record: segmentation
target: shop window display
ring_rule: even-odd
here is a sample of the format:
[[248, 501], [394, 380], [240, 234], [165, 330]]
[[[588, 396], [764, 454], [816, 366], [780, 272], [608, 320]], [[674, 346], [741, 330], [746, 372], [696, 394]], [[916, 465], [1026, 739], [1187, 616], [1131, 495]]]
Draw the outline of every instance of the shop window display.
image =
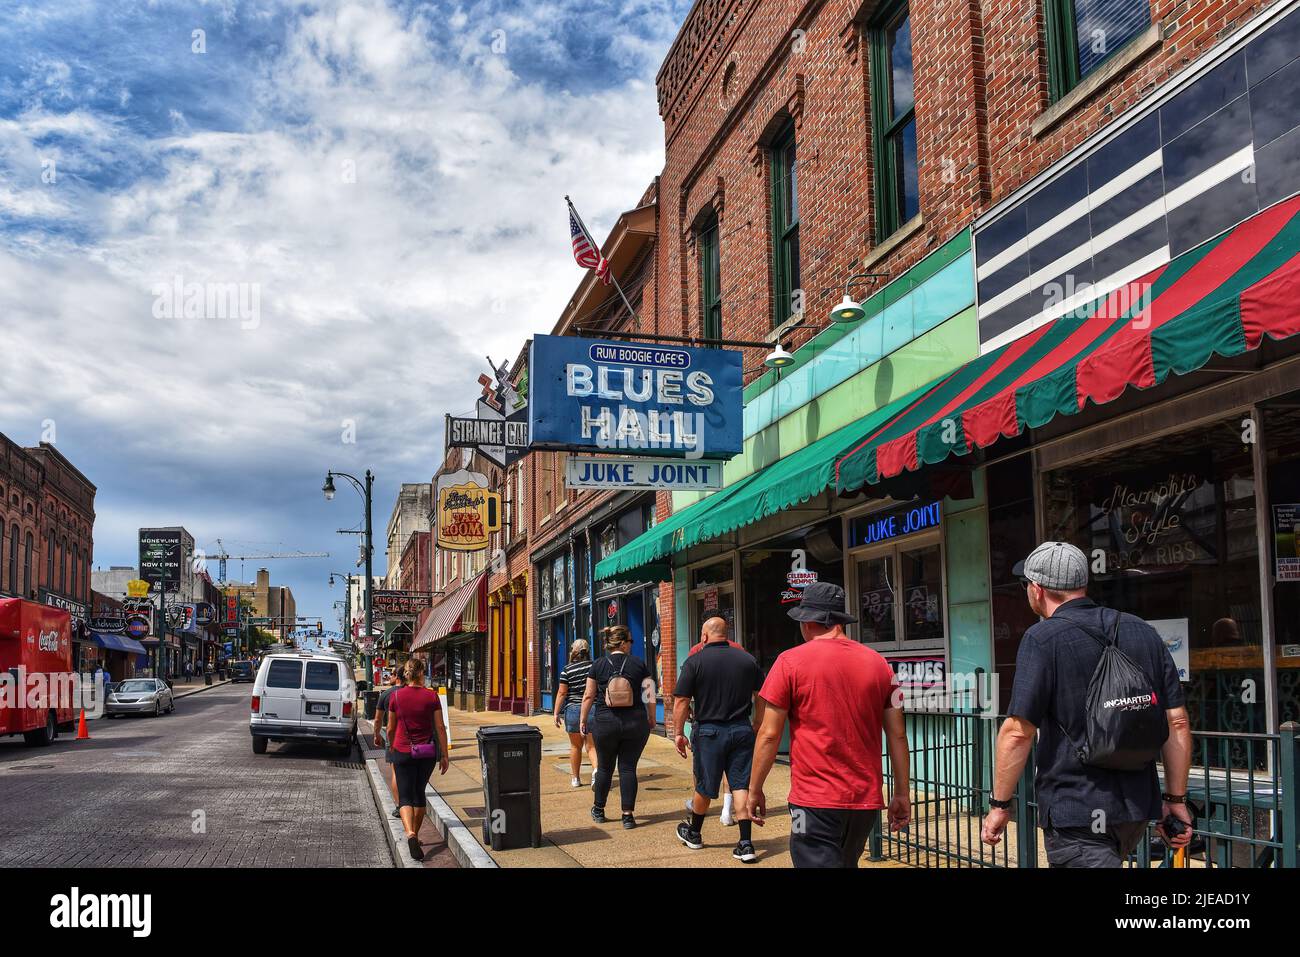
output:
[[[1052, 471], [1043, 480], [1047, 536], [1073, 542], [1085, 551], [1092, 564], [1090, 595], [1102, 604], [1143, 617], [1162, 634], [1186, 683], [1189, 714], [1195, 731], [1262, 732], [1267, 730], [1256, 525], [1256, 489], [1250, 445], [1243, 444], [1242, 424], [1236, 419], [1091, 458], [1083, 465]], [[1247, 759], [1241, 743], [1222, 755], [1197, 753], [1197, 763], [1243, 765]]]

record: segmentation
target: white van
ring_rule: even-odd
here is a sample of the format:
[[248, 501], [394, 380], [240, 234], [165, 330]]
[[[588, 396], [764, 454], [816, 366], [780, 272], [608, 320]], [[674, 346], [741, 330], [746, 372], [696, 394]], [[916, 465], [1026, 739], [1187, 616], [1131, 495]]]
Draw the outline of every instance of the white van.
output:
[[356, 684], [350, 667], [343, 657], [329, 653], [283, 653], [267, 654], [262, 660], [252, 689], [250, 729], [254, 754], [264, 754], [270, 741], [310, 740], [334, 743], [346, 752], [351, 750], [357, 734]]

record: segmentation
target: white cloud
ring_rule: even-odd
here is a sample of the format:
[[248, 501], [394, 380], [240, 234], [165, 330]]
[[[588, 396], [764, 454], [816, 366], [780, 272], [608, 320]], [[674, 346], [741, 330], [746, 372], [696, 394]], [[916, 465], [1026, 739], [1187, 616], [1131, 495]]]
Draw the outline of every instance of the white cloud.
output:
[[[228, 486], [229, 523], [247, 522], [238, 480], [250, 470], [318, 469], [319, 463], [354, 461], [377, 467], [390, 482], [426, 479], [441, 457], [441, 414], [471, 409], [486, 358], [513, 359], [528, 335], [550, 329], [583, 275], [571, 258], [563, 195], [570, 192], [599, 237], [620, 210], [633, 206], [662, 164], [662, 134], [652, 79], [674, 27], [663, 12], [647, 14], [664, 32], [628, 43], [620, 55], [641, 63], [639, 78], [563, 92], [520, 77], [511, 64], [561, 58], [560, 39], [547, 31], [549, 3], [516, 15], [471, 5], [442, 15], [425, 6], [405, 14], [378, 0], [340, 0], [304, 9], [240, 91], [249, 121], [242, 130], [214, 129], [202, 123], [204, 101], [170, 104], [173, 128], [159, 135], [124, 119], [80, 108], [53, 113], [40, 106], [0, 125], [0, 167], [28, 172], [0, 180], [0, 211], [23, 224], [0, 234], [0, 333], [31, 348], [0, 350], [0, 428], [27, 443], [45, 417], [72, 423], [60, 437], [80, 437], [104, 456], [100, 504], [115, 508], [124, 499], [105, 478], [175, 482], [176, 452]], [[242, 283], [260, 290], [260, 325], [250, 330], [229, 319], [154, 319], [153, 290], [178, 278], [187, 283]], [[235, 33], [210, 31], [206, 67], [236, 38], [240, 20], [261, 14], [231, 2], [213, 8]], [[39, 181], [40, 158], [56, 152], [61, 180], [53, 188]], [[108, 98], [141, 107], [146, 90], [111, 86]], [[343, 419], [357, 420], [357, 446], [339, 443]], [[506, 55], [491, 52], [493, 29], [506, 30]], [[113, 177], [115, 157], [135, 176]]]

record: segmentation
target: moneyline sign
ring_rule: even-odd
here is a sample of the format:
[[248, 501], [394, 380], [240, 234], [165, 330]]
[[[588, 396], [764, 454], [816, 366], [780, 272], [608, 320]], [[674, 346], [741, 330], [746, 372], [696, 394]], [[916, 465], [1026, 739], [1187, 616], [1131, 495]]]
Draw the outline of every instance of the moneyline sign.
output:
[[577, 451], [606, 451], [628, 455], [728, 459], [740, 453], [743, 445], [742, 358], [740, 351], [712, 348], [672, 347], [572, 337], [535, 335], [530, 350], [529, 430], [532, 448]]

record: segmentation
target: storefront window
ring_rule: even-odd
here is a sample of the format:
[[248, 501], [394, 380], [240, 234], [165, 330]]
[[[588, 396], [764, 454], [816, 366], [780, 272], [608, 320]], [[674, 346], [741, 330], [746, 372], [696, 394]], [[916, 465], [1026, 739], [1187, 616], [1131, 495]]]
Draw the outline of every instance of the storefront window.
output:
[[934, 646], [943, 644], [944, 635], [943, 604], [943, 580], [941, 550], [938, 543], [916, 549], [902, 550], [900, 554], [902, 575], [903, 629], [903, 641]]
[[741, 578], [743, 582], [743, 622], [745, 633], [741, 640], [765, 671], [771, 667], [780, 653], [799, 644], [802, 640], [798, 624], [788, 617], [785, 610], [799, 599], [803, 585], [813, 580], [844, 585], [844, 574], [841, 519], [835, 518], [764, 543], [764, 548], [743, 550], [741, 554]]
[[553, 686], [554, 663], [556, 658], [556, 624], [561, 619], [553, 618], [539, 622], [539, 630], [541, 642], [540, 655], [541, 673], [541, 684], [543, 690], [551, 690]]
[[692, 569], [690, 573], [690, 586], [692, 590], [712, 585], [727, 584], [731, 583], [733, 575], [732, 564], [732, 559], [729, 557], [720, 561]]
[[[1264, 732], [1266, 725], [1254, 482], [1250, 446], [1243, 445], [1240, 422], [1233, 420], [1097, 457], [1084, 465], [1049, 472], [1044, 481], [1047, 537], [1071, 541], [1085, 551], [1092, 564], [1091, 596], [1101, 603], [1144, 618], [1161, 633], [1185, 681], [1192, 727], [1201, 732]], [[1230, 754], [1204, 754], [1200, 744], [1195, 757], [1198, 763], [1243, 765], [1245, 747], [1229, 745]]]
[[867, 558], [856, 563], [859, 598], [859, 628], [860, 640], [869, 644], [877, 644], [894, 641], [896, 633], [895, 616], [895, 590], [892, 583], [891, 556]]
[[848, 524], [850, 545], [853, 549], [858, 623], [855, 627], [857, 639], [886, 653], [922, 649], [943, 649], [945, 642], [943, 554], [939, 538], [942, 510], [941, 502], [916, 502], [851, 517]]
[[552, 606], [552, 595], [551, 572], [549, 564], [541, 564], [539, 568], [538, 580], [539, 586], [539, 597], [540, 609], [544, 611], [549, 610]]
[[1300, 722], [1300, 415], [1296, 406], [1297, 396], [1293, 395], [1282, 399], [1278, 408], [1267, 410], [1263, 418], [1265, 443], [1268, 457], [1268, 471], [1271, 541], [1270, 558], [1274, 572], [1273, 607], [1274, 657], [1277, 676], [1278, 723]]
[[566, 581], [565, 556], [560, 555], [553, 560], [551, 568], [552, 602], [552, 607], [558, 607], [566, 603]]

